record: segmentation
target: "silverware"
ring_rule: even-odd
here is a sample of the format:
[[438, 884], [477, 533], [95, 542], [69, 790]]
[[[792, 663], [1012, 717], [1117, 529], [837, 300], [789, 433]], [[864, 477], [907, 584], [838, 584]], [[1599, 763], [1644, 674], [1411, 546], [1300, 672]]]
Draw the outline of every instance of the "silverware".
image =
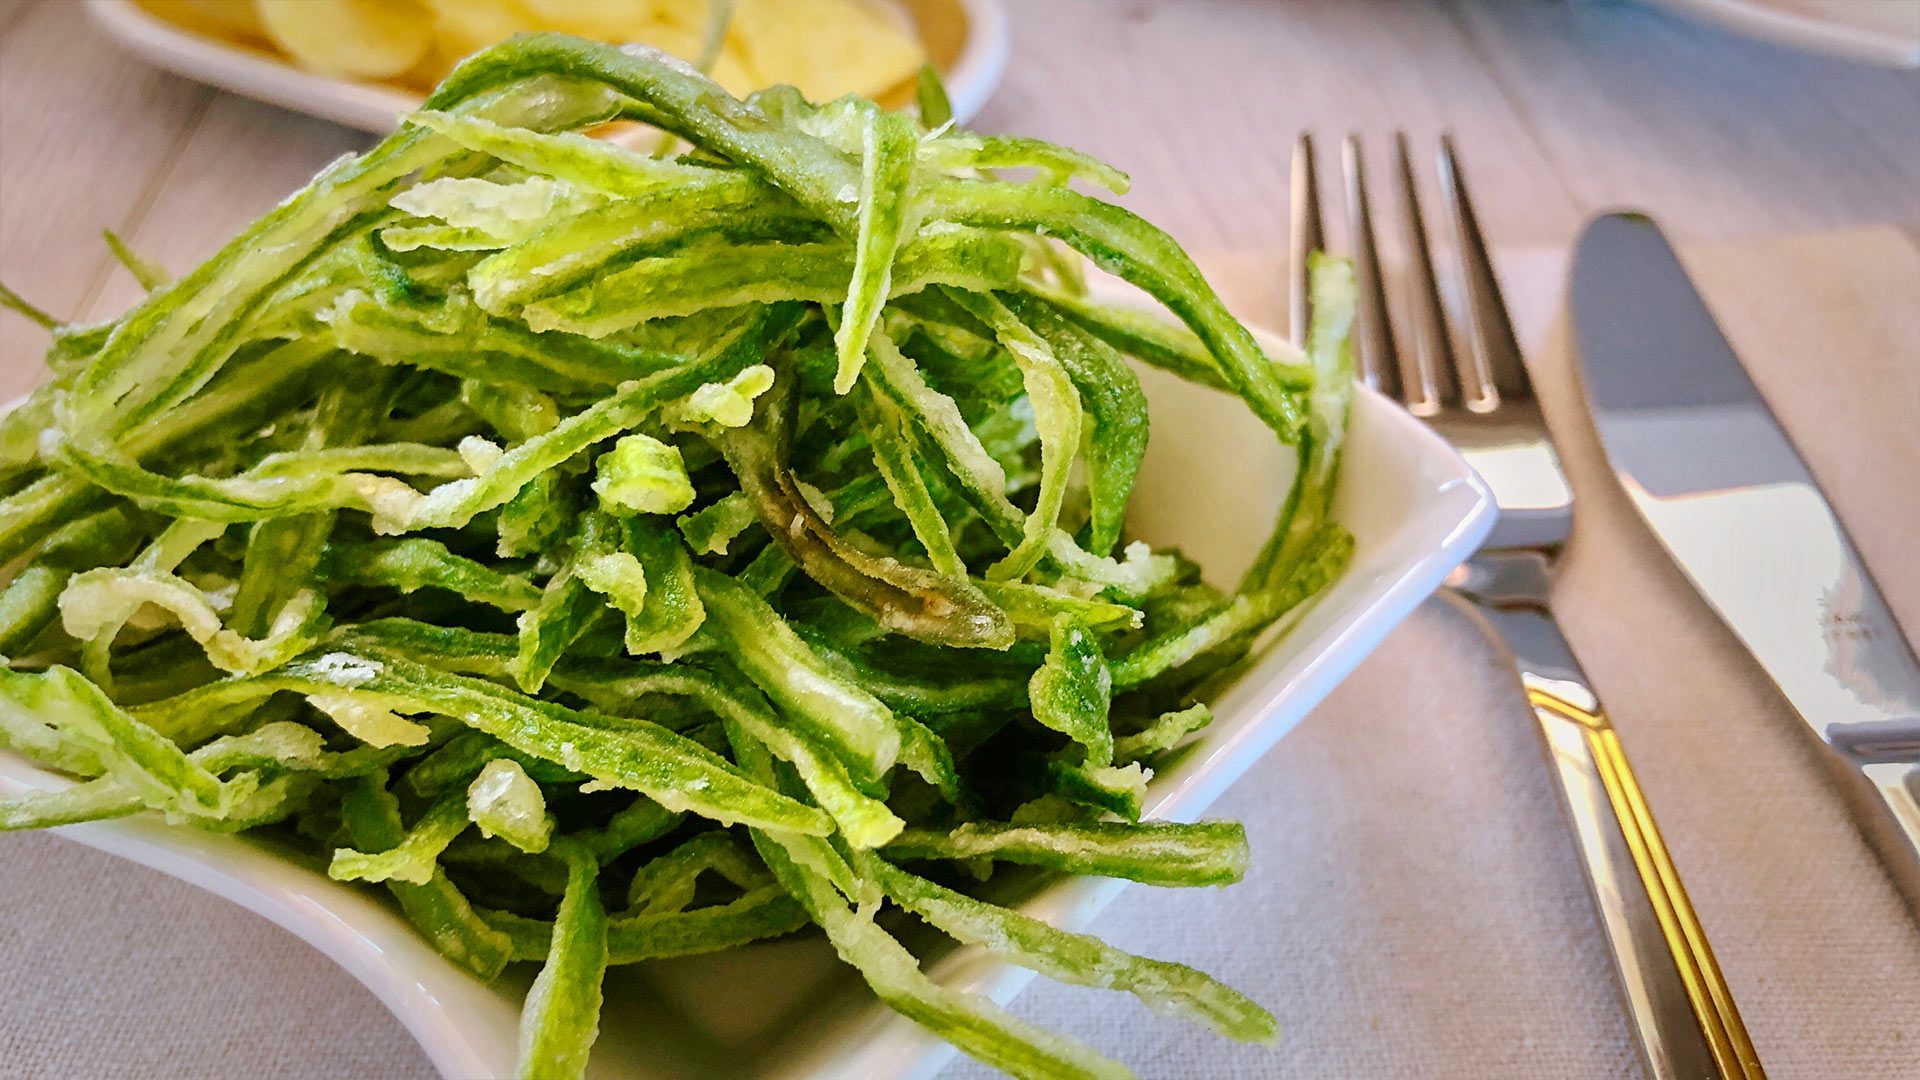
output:
[[[1406, 136], [1394, 140], [1396, 185], [1410, 266], [1406, 303], [1408, 325], [1394, 333], [1359, 139], [1349, 136], [1341, 154], [1359, 297], [1355, 331], [1356, 364], [1362, 381], [1399, 399], [1457, 446], [1493, 489], [1502, 514], [1485, 546], [1449, 580], [1450, 594], [1511, 652], [1577, 844], [1646, 1065], [1657, 1079], [1762, 1078], [1763, 1070], [1623, 748], [1550, 611], [1549, 577], [1558, 548], [1570, 535], [1573, 501], [1511, 327], [1450, 139], [1442, 139], [1437, 173], [1464, 300], [1463, 351], [1453, 342]], [[1295, 156], [1295, 249], [1311, 249], [1320, 232], [1317, 186], [1299, 181], [1316, 173], [1311, 139], [1303, 134]], [[1303, 259], [1294, 263], [1295, 336], [1304, 332]]]
[[1859, 819], [1920, 911], [1920, 665], [1820, 489], [1742, 366], [1657, 226], [1642, 215], [1610, 215], [1591, 223], [1577, 247], [1570, 287], [1575, 334], [1592, 410], [1609, 462], [1641, 515], [1667, 551], [1830, 751], [1827, 757], [1863, 813]]

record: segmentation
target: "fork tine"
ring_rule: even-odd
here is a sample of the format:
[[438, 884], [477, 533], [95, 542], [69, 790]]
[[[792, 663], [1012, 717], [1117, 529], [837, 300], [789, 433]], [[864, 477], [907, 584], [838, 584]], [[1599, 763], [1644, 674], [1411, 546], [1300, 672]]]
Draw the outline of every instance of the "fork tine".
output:
[[1451, 135], [1443, 133], [1438, 158], [1440, 185], [1452, 225], [1452, 237], [1465, 292], [1469, 338], [1474, 355], [1472, 359], [1482, 387], [1492, 386], [1498, 395], [1518, 400], [1533, 396], [1530, 381], [1465, 183]]
[[1345, 141], [1342, 158], [1348, 216], [1348, 234], [1352, 242], [1358, 299], [1354, 337], [1355, 350], [1361, 377], [1366, 384], [1398, 399], [1403, 396], [1400, 359], [1390, 325], [1359, 136], [1351, 133]]
[[1308, 284], [1308, 255], [1326, 250], [1317, 177], [1317, 166], [1311, 133], [1301, 132], [1292, 157], [1290, 194], [1291, 208], [1289, 266], [1289, 335], [1296, 345], [1304, 346], [1311, 314], [1311, 299]]
[[1405, 395], [1406, 404], [1417, 415], [1428, 415], [1444, 407], [1458, 406], [1463, 400], [1463, 390], [1446, 322], [1405, 132], [1397, 130], [1394, 141], [1396, 164], [1413, 274], [1410, 291], [1412, 316], [1413, 373], [1418, 384]]

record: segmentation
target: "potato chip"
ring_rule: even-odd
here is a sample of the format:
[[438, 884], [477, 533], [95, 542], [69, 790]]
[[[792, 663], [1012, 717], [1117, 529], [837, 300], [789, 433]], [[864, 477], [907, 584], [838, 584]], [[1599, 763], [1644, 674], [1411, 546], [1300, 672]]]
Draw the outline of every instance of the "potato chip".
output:
[[[623, 42], [647, 45], [692, 63], [697, 62], [703, 49], [705, 32], [691, 32], [675, 24], [654, 21], [634, 29]], [[754, 78], [737, 57], [723, 51], [715, 60], [708, 74], [729, 92], [742, 97], [764, 84]]]
[[642, 27], [659, 20], [656, 0], [520, 0], [533, 26], [543, 29], [559, 31], [610, 43], [624, 43]]
[[730, 35], [746, 67], [760, 85], [786, 83], [798, 87], [808, 98], [823, 102], [852, 92], [872, 96], [912, 76], [926, 59], [923, 50], [898, 11], [868, 0], [737, 0]]
[[322, 73], [357, 78], [387, 78], [405, 73], [424, 57], [433, 41], [433, 24], [426, 11], [412, 0], [256, 0], [256, 10], [271, 40], [304, 66]]
[[653, 0], [655, 19], [675, 26], [704, 38], [711, 18], [713, 0]]
[[433, 54], [451, 64], [479, 49], [506, 39], [517, 33], [535, 28], [533, 15], [517, 0], [423, 0], [430, 11], [434, 30], [438, 37]]
[[[717, 0], [136, 0], [144, 9], [201, 34], [282, 50], [301, 66], [327, 75], [387, 80], [424, 90], [434, 85], [468, 54], [526, 31], [555, 31], [617, 44], [642, 43], [694, 63], [703, 57]], [[924, 52], [902, 10], [891, 0], [734, 0], [729, 27], [708, 73], [725, 89], [739, 97], [773, 83], [790, 83], [814, 100], [829, 100], [851, 92], [875, 96], [908, 80], [924, 60]]]
[[139, 6], [160, 17], [205, 34], [249, 43], [266, 44], [270, 42], [250, 0], [138, 0]]
[[764, 85], [748, 69], [736, 51], [730, 48], [724, 48], [715, 59], [708, 74], [728, 92], [738, 97], [743, 97]]
[[697, 58], [702, 46], [702, 38], [669, 23], [651, 21], [644, 24], [629, 28], [624, 39], [613, 43], [622, 44], [632, 43], [649, 46], [692, 63]]

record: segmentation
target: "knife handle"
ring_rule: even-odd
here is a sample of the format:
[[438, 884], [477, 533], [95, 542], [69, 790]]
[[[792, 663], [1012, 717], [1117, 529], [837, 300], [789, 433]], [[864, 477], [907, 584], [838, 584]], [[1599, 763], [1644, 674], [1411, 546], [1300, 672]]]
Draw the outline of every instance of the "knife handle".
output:
[[1540, 597], [1539, 606], [1492, 605], [1482, 596], [1467, 602], [1512, 653], [1560, 798], [1575, 835], [1589, 888], [1599, 912], [1646, 1065], [1657, 1080], [1765, 1080], [1763, 1068], [1618, 735]]

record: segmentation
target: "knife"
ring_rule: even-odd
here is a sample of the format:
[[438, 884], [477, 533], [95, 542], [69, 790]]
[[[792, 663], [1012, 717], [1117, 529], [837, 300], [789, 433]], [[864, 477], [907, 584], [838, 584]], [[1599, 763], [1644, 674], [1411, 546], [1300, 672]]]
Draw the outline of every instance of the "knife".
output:
[[1569, 284], [1574, 335], [1594, 420], [1609, 464], [1639, 513], [1671, 557], [1818, 737], [1867, 834], [1916, 911], [1920, 913], [1920, 664], [1820, 488], [1744, 369], [1658, 227], [1646, 216], [1614, 213], [1591, 222], [1578, 243]]

